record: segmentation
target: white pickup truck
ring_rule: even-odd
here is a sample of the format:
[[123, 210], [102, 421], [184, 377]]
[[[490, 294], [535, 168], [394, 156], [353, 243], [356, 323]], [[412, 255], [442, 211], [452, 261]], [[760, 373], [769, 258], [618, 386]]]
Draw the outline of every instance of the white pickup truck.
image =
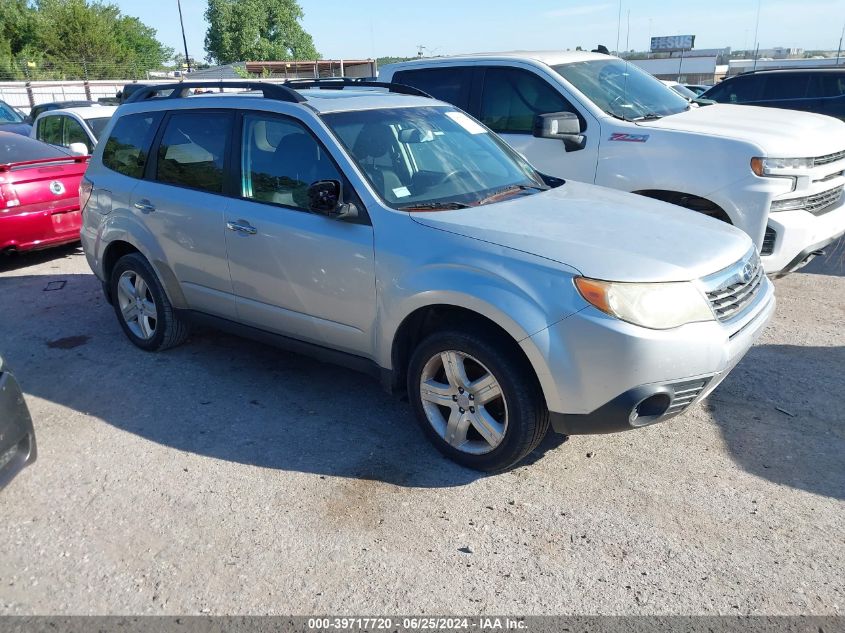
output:
[[781, 276], [800, 267], [845, 231], [845, 123], [827, 116], [787, 110], [719, 104], [698, 108], [637, 67], [614, 56], [581, 52], [520, 52], [423, 59], [384, 66], [378, 80], [411, 85], [467, 111], [495, 131], [539, 169], [549, 175], [594, 183], [671, 202], [725, 220], [746, 231], [756, 243], [767, 273]]

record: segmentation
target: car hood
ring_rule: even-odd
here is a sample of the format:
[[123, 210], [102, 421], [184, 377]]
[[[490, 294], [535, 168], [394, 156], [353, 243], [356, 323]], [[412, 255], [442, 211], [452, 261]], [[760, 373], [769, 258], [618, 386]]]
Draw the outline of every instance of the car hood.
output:
[[573, 267], [587, 277], [618, 281], [683, 281], [702, 277], [720, 270], [739, 260], [751, 247], [751, 238], [732, 226], [679, 207], [639, 196], [583, 183], [568, 182], [555, 189], [478, 207], [434, 212], [411, 212], [411, 218], [423, 225], [525, 252]]
[[769, 156], [782, 157], [809, 157], [826, 155], [845, 149], [845, 122], [823, 115], [782, 109], [745, 105], [716, 104], [697, 108], [652, 121], [639, 122], [638, 127], [686, 132], [739, 139], [756, 144]]
[[0, 131], [5, 132], [9, 132], [18, 134], [26, 136], [30, 136], [32, 128], [29, 124], [23, 123], [5, 123], [0, 125]]

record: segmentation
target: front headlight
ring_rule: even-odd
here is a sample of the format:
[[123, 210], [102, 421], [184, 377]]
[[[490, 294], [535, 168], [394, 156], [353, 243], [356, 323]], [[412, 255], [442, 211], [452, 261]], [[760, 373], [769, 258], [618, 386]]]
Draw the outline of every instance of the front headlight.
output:
[[583, 298], [590, 304], [609, 315], [634, 324], [653, 329], [668, 329], [694, 322], [714, 320], [714, 315], [703, 293], [692, 282], [644, 283], [612, 282], [576, 277], [575, 284]]
[[811, 170], [814, 166], [814, 158], [764, 158], [756, 157], [751, 159], [751, 170], [758, 176], [762, 177], [776, 175], [792, 175], [792, 172]]

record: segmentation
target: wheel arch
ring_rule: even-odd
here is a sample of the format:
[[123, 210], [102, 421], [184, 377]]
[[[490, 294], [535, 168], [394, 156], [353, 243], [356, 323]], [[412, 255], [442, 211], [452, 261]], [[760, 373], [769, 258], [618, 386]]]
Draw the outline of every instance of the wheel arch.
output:
[[633, 193], [679, 206], [707, 215], [733, 225], [734, 222], [728, 213], [719, 205], [707, 198], [693, 194], [669, 190], [655, 189], [642, 189], [631, 192]]
[[475, 310], [463, 306], [446, 303], [437, 303], [419, 307], [406, 316], [399, 325], [391, 343], [390, 356], [392, 368], [384, 386], [394, 393], [400, 393], [404, 391], [407, 378], [408, 364], [415, 347], [430, 333], [444, 329], [479, 328], [505, 341], [525, 364], [526, 368], [542, 390], [543, 386], [529, 357], [519, 342], [527, 337], [508, 329], [489, 317]]
[[107, 294], [107, 298], [111, 303], [111, 275], [115, 265], [123, 256], [133, 253], [139, 253], [149, 262], [160, 281], [169, 300], [174, 307], [178, 308], [187, 307], [187, 303], [181, 290], [175, 275], [167, 264], [160, 259], [152, 257], [127, 236], [111, 240], [104, 250], [102, 258], [102, 269], [105, 280], [104, 286]]

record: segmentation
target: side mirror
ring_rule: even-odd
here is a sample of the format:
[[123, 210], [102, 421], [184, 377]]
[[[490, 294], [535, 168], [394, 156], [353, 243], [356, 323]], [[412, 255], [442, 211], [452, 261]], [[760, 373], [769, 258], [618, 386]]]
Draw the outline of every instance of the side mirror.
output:
[[335, 219], [352, 219], [358, 217], [358, 209], [353, 203], [341, 203], [342, 197], [342, 184], [336, 180], [322, 180], [312, 183], [308, 188], [307, 193], [309, 201], [309, 207], [311, 211], [322, 214]]
[[577, 115], [569, 112], [557, 112], [538, 115], [535, 118], [533, 135], [538, 138], [559, 139], [563, 141], [567, 151], [576, 151], [584, 148], [586, 144], [586, 137], [581, 134], [581, 125]]
[[82, 142], [74, 142], [69, 145], [67, 149], [74, 155], [84, 156], [90, 154], [88, 147]]

